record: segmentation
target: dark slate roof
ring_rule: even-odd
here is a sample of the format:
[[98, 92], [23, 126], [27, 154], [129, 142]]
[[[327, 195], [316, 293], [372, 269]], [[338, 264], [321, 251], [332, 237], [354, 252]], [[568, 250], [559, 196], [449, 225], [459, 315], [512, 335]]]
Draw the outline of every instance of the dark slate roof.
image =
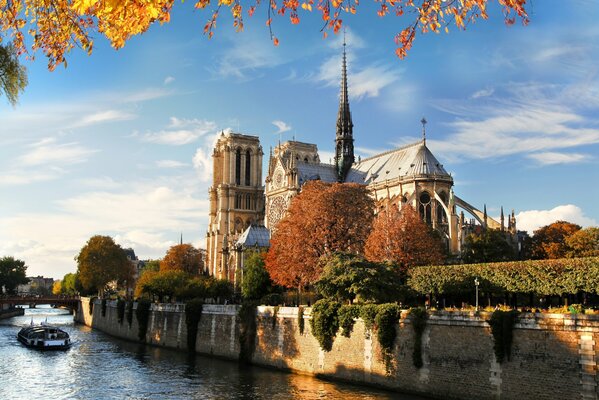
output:
[[313, 180], [320, 180], [326, 182], [337, 182], [337, 176], [335, 166], [331, 164], [313, 164], [298, 161], [296, 165], [298, 173], [299, 183], [300, 186], [308, 181]]

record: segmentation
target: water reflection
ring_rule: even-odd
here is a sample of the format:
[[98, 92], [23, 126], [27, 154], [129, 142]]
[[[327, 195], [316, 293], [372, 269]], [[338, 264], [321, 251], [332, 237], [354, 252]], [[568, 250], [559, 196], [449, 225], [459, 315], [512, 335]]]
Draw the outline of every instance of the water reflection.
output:
[[[312, 377], [284, 373], [279, 371], [239, 365], [234, 362], [192, 355], [181, 352], [123, 341], [74, 323], [67, 311], [41, 307], [36, 309], [27, 309], [25, 316], [0, 321], [0, 373], [3, 383], [0, 387], [0, 399], [29, 399], [39, 397], [58, 399], [273, 399], [387, 399], [416, 400], [420, 398], [351, 385], [322, 381]], [[46, 320], [68, 331], [75, 343], [69, 351], [41, 352], [26, 348], [16, 341], [15, 336], [20, 327], [29, 324], [32, 318], [35, 323]]]

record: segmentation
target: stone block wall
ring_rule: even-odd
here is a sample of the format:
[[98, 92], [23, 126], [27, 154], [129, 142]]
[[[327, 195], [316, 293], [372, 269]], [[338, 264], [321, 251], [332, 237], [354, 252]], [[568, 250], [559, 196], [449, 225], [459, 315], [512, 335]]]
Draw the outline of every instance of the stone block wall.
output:
[[[258, 307], [256, 319], [256, 339], [251, 363], [301, 373], [371, 385], [443, 399], [516, 399], [597, 399], [597, 351], [596, 342], [599, 338], [599, 315], [522, 314], [515, 325], [511, 357], [499, 365], [493, 351], [493, 338], [486, 320], [490, 318], [490, 313], [436, 312], [430, 315], [422, 339], [423, 368], [417, 369], [413, 364], [414, 333], [407, 313], [403, 313], [397, 328], [398, 333], [390, 366], [384, 364], [376, 333], [368, 332], [361, 320], [357, 320], [350, 338], [338, 335], [330, 352], [322, 351], [310, 328], [310, 308], [304, 310], [304, 332], [300, 334], [297, 307]], [[240, 353], [240, 323], [237, 306], [204, 305], [196, 342], [196, 352], [236, 360]], [[146, 339], [149, 344], [187, 350], [187, 330], [183, 305], [153, 304]], [[135, 316], [130, 327], [126, 321], [119, 325], [117, 318], [116, 302], [108, 302], [106, 316], [101, 317], [101, 302], [97, 300], [91, 316], [88, 311], [88, 299], [83, 299], [75, 318], [80, 322], [121, 338], [137, 341], [138, 326]]]

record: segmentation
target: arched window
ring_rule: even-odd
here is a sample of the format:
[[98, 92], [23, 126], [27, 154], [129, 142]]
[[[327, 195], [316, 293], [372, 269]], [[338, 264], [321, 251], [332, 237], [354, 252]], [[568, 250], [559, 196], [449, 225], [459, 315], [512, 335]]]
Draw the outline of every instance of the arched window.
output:
[[430, 224], [432, 223], [431, 202], [431, 195], [425, 191], [420, 194], [419, 201], [420, 205], [419, 206], [420, 216], [426, 223]]
[[241, 150], [237, 148], [236, 152], [235, 161], [235, 183], [240, 186], [241, 180]]
[[251, 180], [251, 152], [249, 149], [246, 151], [245, 170], [245, 185], [249, 187]]

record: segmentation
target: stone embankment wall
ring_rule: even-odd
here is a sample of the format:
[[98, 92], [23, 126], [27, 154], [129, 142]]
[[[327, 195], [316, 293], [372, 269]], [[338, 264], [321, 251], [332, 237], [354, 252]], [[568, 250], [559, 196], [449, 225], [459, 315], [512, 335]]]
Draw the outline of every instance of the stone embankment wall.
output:
[[[513, 332], [512, 357], [499, 365], [495, 360], [492, 335], [486, 321], [491, 315], [487, 313], [449, 312], [436, 312], [430, 315], [422, 339], [423, 368], [414, 368], [412, 357], [415, 336], [409, 319], [404, 313], [399, 324], [391, 365], [386, 367], [376, 335], [366, 331], [362, 320], [357, 321], [350, 339], [338, 335], [330, 352], [323, 352], [311, 333], [309, 308], [304, 313], [305, 327], [302, 335], [299, 330], [297, 308], [280, 307], [276, 312], [276, 321], [273, 325], [274, 307], [258, 307], [255, 345], [253, 349], [252, 363], [302, 373], [384, 387], [405, 392], [417, 393], [441, 399], [597, 399], [597, 349], [596, 342], [599, 338], [599, 315], [521, 314]], [[195, 350], [199, 353], [238, 360], [240, 352], [240, 321], [237, 313], [239, 306], [205, 305], [199, 325]], [[184, 305], [153, 304], [145, 340], [150, 344], [185, 350], [187, 345]], [[83, 299], [75, 318], [80, 322], [121, 338], [138, 341], [138, 328], [135, 315], [131, 327], [125, 319], [120, 325], [117, 320], [116, 302], [108, 302], [105, 318], [101, 314], [101, 305], [98, 300], [93, 308], [93, 315], [89, 314], [89, 300]]]

